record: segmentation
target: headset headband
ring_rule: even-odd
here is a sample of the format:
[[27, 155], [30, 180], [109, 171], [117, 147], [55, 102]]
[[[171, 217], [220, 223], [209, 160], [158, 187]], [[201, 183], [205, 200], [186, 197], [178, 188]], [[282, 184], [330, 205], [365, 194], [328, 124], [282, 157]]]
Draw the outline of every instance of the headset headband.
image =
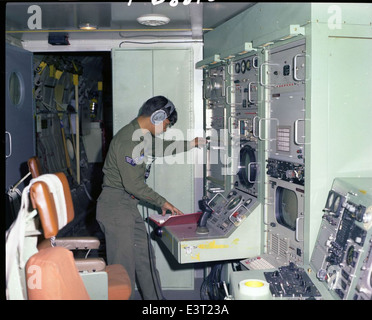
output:
[[170, 109], [169, 114], [168, 112], [168, 117], [174, 112], [175, 108], [174, 104], [169, 100], [168, 100], [167, 104], [162, 108], [160, 109], [167, 110], [165, 109]]

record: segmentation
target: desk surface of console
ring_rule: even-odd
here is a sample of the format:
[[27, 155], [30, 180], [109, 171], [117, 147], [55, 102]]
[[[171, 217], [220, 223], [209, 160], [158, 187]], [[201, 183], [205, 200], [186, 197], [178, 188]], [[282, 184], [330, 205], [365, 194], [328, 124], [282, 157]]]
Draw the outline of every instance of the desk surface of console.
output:
[[215, 229], [210, 229], [209, 234], [197, 234], [197, 223], [180, 224], [171, 225], [162, 227], [162, 236], [157, 240], [162, 242], [179, 263], [194, 263], [210, 261], [216, 261], [238, 259], [242, 259], [248, 255], [257, 255], [260, 251], [260, 229], [251, 227], [260, 225], [261, 219], [260, 210], [261, 208], [259, 204], [247, 218], [242, 221], [241, 225], [234, 230], [230, 235], [221, 235]]

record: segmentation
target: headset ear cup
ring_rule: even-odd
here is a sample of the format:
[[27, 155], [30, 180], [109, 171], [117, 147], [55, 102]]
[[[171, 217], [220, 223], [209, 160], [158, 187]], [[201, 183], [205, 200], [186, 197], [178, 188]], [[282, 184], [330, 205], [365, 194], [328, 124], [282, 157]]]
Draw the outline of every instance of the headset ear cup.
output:
[[152, 124], [156, 125], [161, 123], [167, 119], [167, 113], [163, 110], [157, 110], [152, 114], [150, 119]]

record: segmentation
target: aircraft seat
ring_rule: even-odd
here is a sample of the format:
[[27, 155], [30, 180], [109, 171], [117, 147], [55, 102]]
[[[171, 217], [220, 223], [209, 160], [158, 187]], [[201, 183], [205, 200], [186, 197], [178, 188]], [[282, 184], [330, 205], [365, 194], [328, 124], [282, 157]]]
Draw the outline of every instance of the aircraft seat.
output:
[[[64, 173], [58, 173], [54, 174], [49, 174], [38, 176], [38, 181], [34, 182], [30, 188], [30, 197], [33, 208], [38, 211], [45, 239], [51, 239], [52, 247], [54, 244], [53, 239], [57, 234], [60, 229], [73, 220], [74, 214], [72, 199], [68, 182]], [[131, 291], [131, 287], [129, 277], [124, 267], [118, 263], [114, 265], [104, 266], [104, 270], [107, 274], [108, 278], [108, 299], [117, 300], [126, 300], [130, 297]], [[54, 187], [54, 183], [47, 183], [47, 178], [57, 178], [62, 186], [62, 190], [50, 190]], [[76, 267], [79, 268], [79, 262], [84, 264], [87, 259], [82, 259], [75, 261]], [[40, 252], [46, 250], [41, 248]], [[54, 196], [50, 196], [52, 191]], [[98, 270], [90, 270], [93, 271], [100, 271]], [[90, 258], [94, 260], [95, 258]]]
[[90, 300], [90, 298], [83, 281], [79, 274], [79, 273], [75, 264], [72, 252], [65, 248], [61, 247], [51, 247], [41, 250], [32, 256], [31, 256], [26, 265], [27, 292], [29, 300]]
[[[71, 250], [86, 250], [99, 249], [100, 243], [99, 239], [96, 237], [89, 237], [85, 236], [83, 237], [65, 237], [61, 238], [51, 237], [46, 237], [46, 239], [38, 242], [38, 250], [52, 246], [61, 246]], [[75, 260], [78, 267], [79, 271], [99, 271], [104, 269], [106, 265], [103, 259], [96, 258], [94, 259], [84, 259], [76, 258]], [[63, 173], [57, 173], [56, 175], [58, 176], [63, 184], [66, 203], [67, 217], [69, 223], [74, 219], [74, 208], [70, 190], [67, 179]], [[28, 165], [32, 178], [37, 178], [43, 174], [39, 158], [34, 156], [28, 159]]]

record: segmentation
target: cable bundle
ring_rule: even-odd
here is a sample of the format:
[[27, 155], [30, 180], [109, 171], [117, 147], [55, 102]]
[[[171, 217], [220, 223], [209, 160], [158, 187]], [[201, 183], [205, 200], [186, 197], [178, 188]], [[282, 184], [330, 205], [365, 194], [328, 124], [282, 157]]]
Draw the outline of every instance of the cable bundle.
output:
[[223, 300], [224, 298], [224, 293], [221, 278], [221, 273], [223, 265], [224, 264], [217, 264], [212, 267], [210, 272], [208, 276], [206, 277], [201, 286], [200, 294], [201, 296], [201, 300]]

